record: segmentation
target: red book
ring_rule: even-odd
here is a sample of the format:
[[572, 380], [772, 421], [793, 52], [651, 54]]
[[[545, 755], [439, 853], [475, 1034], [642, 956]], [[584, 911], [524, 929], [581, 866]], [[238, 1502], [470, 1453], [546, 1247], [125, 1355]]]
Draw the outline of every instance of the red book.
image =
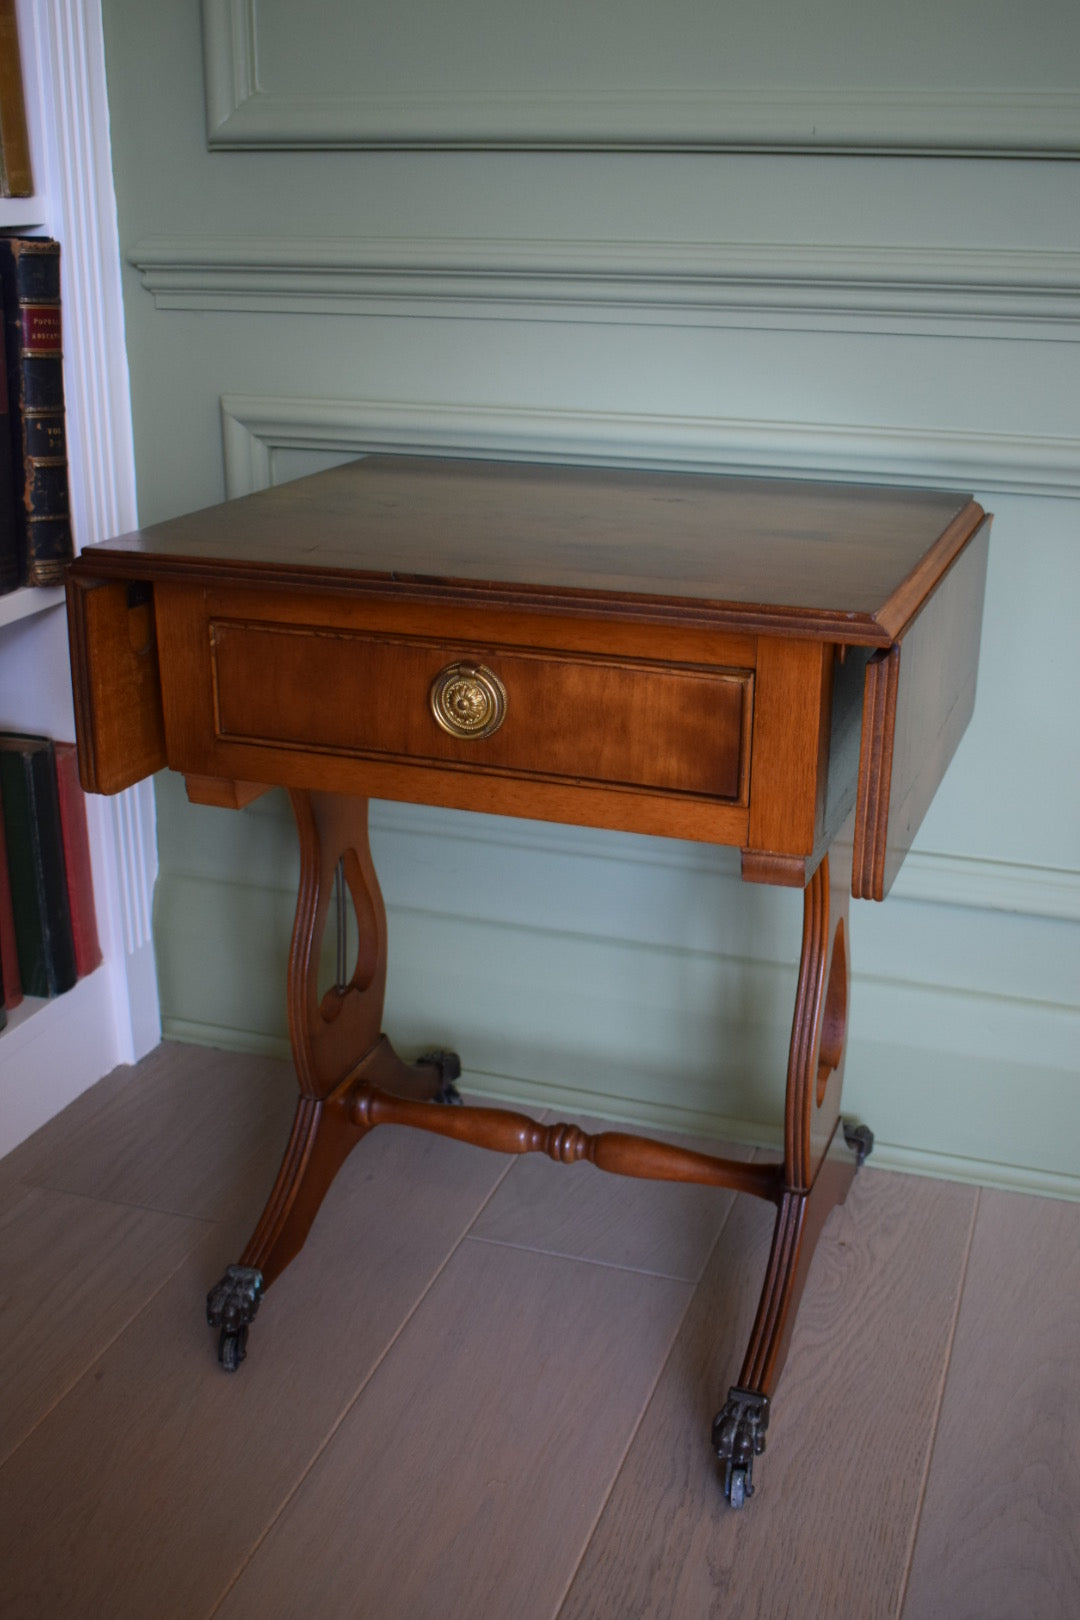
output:
[[2, 997], [4, 1008], [11, 1009], [24, 999], [19, 970], [17, 944], [7, 854], [3, 816], [0, 812], [0, 971], [2, 975]]
[[79, 781], [76, 744], [56, 742], [55, 752], [62, 838], [77, 976], [81, 978], [95, 969], [102, 960], [96, 922], [85, 798]]

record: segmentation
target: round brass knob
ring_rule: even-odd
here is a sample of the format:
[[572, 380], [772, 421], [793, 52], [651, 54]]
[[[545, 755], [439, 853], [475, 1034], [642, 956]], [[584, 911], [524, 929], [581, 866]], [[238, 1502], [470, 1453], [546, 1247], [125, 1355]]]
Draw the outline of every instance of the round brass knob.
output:
[[493, 735], [505, 718], [507, 702], [506, 690], [498, 676], [486, 666], [455, 662], [443, 669], [436, 677], [430, 689], [430, 705], [435, 720], [444, 731], [457, 738], [478, 739]]

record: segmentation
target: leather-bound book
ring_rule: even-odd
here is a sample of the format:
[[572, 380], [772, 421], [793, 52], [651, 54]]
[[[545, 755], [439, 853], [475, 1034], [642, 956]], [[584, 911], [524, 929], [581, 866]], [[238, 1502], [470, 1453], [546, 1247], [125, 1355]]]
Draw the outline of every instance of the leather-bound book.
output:
[[102, 959], [96, 920], [85, 796], [79, 781], [77, 751], [75, 743], [55, 742], [54, 747], [57, 776], [61, 829], [77, 976], [81, 978], [94, 970]]
[[0, 236], [0, 283], [3, 299], [9, 409], [20, 557], [20, 583], [39, 586], [63, 583], [65, 565], [73, 555], [65, 424], [60, 301], [60, 246], [50, 238]]
[[0, 733], [0, 779], [20, 978], [25, 995], [53, 997], [72, 987], [77, 978], [64, 858], [54, 749], [51, 740], [37, 736]]
[[23, 81], [19, 45], [16, 0], [0, 0], [0, 196], [29, 196], [33, 190]]
[[16, 519], [11, 436], [5, 352], [2, 327], [0, 327], [0, 594], [13, 590], [20, 583], [20, 545]]
[[2, 809], [2, 799], [0, 799], [0, 980], [3, 1004], [8, 1010], [22, 1002], [23, 994], [18, 965], [17, 947]]

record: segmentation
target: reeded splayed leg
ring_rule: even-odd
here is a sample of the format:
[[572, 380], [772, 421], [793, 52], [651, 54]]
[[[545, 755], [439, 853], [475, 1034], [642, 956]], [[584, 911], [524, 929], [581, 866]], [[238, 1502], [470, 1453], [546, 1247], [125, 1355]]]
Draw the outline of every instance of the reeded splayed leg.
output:
[[855, 1172], [873, 1143], [867, 1128], [841, 1125], [839, 1112], [845, 1050], [850, 978], [848, 934], [850, 851], [843, 860], [836, 849], [820, 863], [804, 892], [803, 937], [788, 1064], [785, 1115], [784, 1180], [760, 1302], [738, 1381], [713, 1423], [712, 1442], [724, 1470], [724, 1493], [734, 1508], [753, 1495], [753, 1461], [764, 1449], [771, 1401], [785, 1361], [800, 1300], [820, 1232], [831, 1209], [844, 1201]]
[[[454, 1053], [432, 1052], [412, 1066], [402, 1062], [381, 1032], [387, 958], [385, 910], [368, 843], [366, 800], [294, 790], [290, 796], [299, 836], [300, 884], [288, 968], [287, 993], [290, 1039], [300, 1094], [289, 1141], [271, 1195], [241, 1258], [207, 1296], [207, 1323], [220, 1328], [219, 1361], [230, 1371], [244, 1358], [248, 1328], [265, 1290], [300, 1250], [333, 1178], [367, 1129], [349, 1118], [349, 1095], [356, 1082], [365, 1080], [394, 1095], [422, 1100], [455, 1101], [460, 1064]], [[340, 862], [344, 885], [356, 917], [358, 945], [351, 973], [320, 995], [319, 964]]]

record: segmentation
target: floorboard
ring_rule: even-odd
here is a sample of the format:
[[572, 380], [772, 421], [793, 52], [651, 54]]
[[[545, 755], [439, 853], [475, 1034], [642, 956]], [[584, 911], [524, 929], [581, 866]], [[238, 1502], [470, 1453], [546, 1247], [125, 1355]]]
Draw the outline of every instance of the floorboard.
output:
[[987, 1190], [982, 1194], [968, 1274], [902, 1620], [1008, 1620], [1030, 1615], [1042, 1620], [1074, 1620], [1080, 1613], [1080, 1205]]
[[735, 1378], [751, 1322], [771, 1236], [772, 1210], [743, 1199], [726, 1228], [558, 1620], [599, 1616], [829, 1616], [831, 1620], [865, 1620], [896, 1615], [914, 1518], [924, 1479], [971, 1224], [974, 1190], [867, 1171], [857, 1178], [846, 1205], [831, 1215], [809, 1277], [787, 1366], [773, 1404], [766, 1452], [755, 1463], [755, 1499], [738, 1514], [725, 1508], [707, 1442], [711, 1418]]
[[1066, 1620], [1080, 1611], [1080, 1206], [865, 1170], [826, 1228], [806, 1292], [750, 1505], [738, 1515], [725, 1508], [708, 1438], [712, 1416], [738, 1371], [765, 1266], [773, 1211], [755, 1198], [622, 1179], [534, 1156], [512, 1159], [389, 1126], [373, 1133], [341, 1170], [301, 1256], [267, 1294], [239, 1375], [219, 1370], [201, 1299], [250, 1235], [286, 1140], [296, 1092], [286, 1064], [166, 1045], [135, 1069], [118, 1070], [0, 1163], [0, 1609], [4, 1620], [291, 1620], [300, 1615], [397, 1620], [464, 1615], [475, 1620], [638, 1620], [739, 1615], [769, 1620], [1014, 1620]]
[[0, 1341], [0, 1461], [6, 1458], [115, 1338], [207, 1232], [205, 1223], [152, 1211], [101, 1202], [32, 1187], [0, 1219], [0, 1296], [4, 1326]]
[[10, 1171], [26, 1182], [89, 1197], [208, 1219], [265, 1197], [285, 1143], [296, 1101], [296, 1086], [289, 1063], [251, 1055], [163, 1044], [135, 1068], [118, 1069], [8, 1156]]
[[[469, 1239], [460, 1248], [347, 1418], [220, 1611], [220, 1620], [317, 1613], [321, 1620], [381, 1620], [398, 1615], [437, 1620], [452, 1616], [550, 1616], [583, 1550], [584, 1542], [691, 1296], [689, 1283]], [[315, 1567], [305, 1553], [317, 1544], [320, 1554]]]
[[257, 1207], [220, 1224], [0, 1469], [0, 1555], [6, 1620], [61, 1616], [75, 1620], [190, 1620], [209, 1612], [257, 1544], [489, 1195], [505, 1166], [494, 1156], [389, 1127], [374, 1133], [346, 1165], [325, 1202], [302, 1258], [269, 1290], [252, 1331], [249, 1359], [234, 1378], [220, 1371], [200, 1306], [207, 1289], [239, 1250], [258, 1213]]
[[[603, 1172], [588, 1163], [566, 1166], [534, 1153], [521, 1159], [506, 1176], [472, 1228], [472, 1235], [553, 1253], [695, 1281], [699, 1278], [735, 1196], [702, 1186], [628, 1179]], [[748, 1160], [751, 1150], [702, 1142], [695, 1138], [657, 1133], [660, 1139], [695, 1149]], [[583, 1118], [573, 1121], [590, 1133], [613, 1128], [603, 1122]]]

